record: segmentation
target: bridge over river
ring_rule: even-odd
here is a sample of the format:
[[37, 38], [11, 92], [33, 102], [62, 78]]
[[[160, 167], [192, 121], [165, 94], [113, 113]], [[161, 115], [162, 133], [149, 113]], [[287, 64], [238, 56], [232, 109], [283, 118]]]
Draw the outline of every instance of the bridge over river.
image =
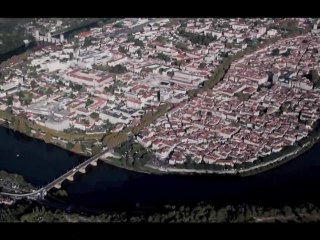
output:
[[15, 199], [21, 199], [25, 198], [32, 199], [43, 199], [46, 194], [50, 189], [55, 188], [60, 189], [61, 187], [62, 182], [66, 180], [73, 181], [74, 179], [74, 175], [78, 172], [85, 173], [86, 171], [86, 167], [90, 165], [95, 166], [97, 166], [97, 161], [103, 156], [114, 156], [109, 149], [107, 149], [102, 151], [94, 156], [81, 163], [67, 172], [62, 175], [51, 182], [45, 186], [32, 192], [28, 193], [10, 193], [2, 192], [0, 193], [1, 195], [11, 197]]

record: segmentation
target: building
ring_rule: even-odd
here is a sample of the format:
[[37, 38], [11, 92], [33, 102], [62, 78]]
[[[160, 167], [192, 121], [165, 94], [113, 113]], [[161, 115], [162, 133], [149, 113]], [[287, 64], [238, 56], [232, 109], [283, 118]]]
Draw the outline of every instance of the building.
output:
[[99, 86], [110, 83], [112, 80], [113, 82], [113, 78], [111, 75], [103, 74], [100, 72], [86, 70], [82, 70], [78, 68], [68, 72], [64, 75], [65, 79], [78, 84], [83, 84], [89, 86]]
[[16, 77], [12, 78], [6, 81], [4, 84], [0, 85], [0, 90], [7, 91], [8, 91], [20, 85], [18, 84], [22, 84], [23, 80], [24, 79], [20, 78], [19, 78]]
[[45, 121], [45, 126], [51, 129], [58, 131], [62, 131], [66, 129], [70, 128], [70, 120], [67, 118], [63, 118], [65, 119], [49, 120]]

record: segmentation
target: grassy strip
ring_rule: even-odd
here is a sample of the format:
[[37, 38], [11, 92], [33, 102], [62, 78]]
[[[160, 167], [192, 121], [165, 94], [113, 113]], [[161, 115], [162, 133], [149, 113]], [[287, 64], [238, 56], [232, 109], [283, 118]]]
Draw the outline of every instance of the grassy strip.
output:
[[[80, 144], [80, 141], [101, 141], [101, 140], [105, 134], [96, 134], [74, 133], [69, 133], [53, 130], [35, 123], [23, 118], [4, 111], [0, 111], [0, 118], [4, 119], [1, 125], [8, 128], [34, 138], [45, 141], [46, 143], [50, 143], [54, 145], [62, 148], [77, 154], [88, 156], [78, 148], [80, 147], [67, 148], [68, 144], [63, 142], [64, 141], [71, 143], [77, 143], [73, 146]], [[57, 140], [53, 139], [53, 137], [60, 139], [61, 140]], [[32, 130], [36, 131], [36, 133], [31, 133]]]
[[[27, 127], [28, 127], [36, 131], [40, 131], [50, 135], [54, 137], [60, 138], [67, 141], [73, 141], [90, 140], [94, 140], [101, 141], [105, 134], [103, 133], [94, 134], [78, 133], [68, 133], [51, 129], [28, 120], [4, 111], [0, 111], [0, 118], [2, 118], [6, 120], [11, 123], [11, 125], [15, 131], [24, 130], [22, 129], [21, 129], [24, 123]], [[26, 133], [22, 131], [21, 131], [19, 132]]]

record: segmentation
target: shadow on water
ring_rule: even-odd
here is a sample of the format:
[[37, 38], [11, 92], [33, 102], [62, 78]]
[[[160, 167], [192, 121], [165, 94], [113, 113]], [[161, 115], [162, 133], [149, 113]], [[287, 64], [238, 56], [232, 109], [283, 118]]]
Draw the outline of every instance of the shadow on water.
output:
[[6, 134], [8, 135], [12, 135], [14, 132], [11, 130], [7, 128], [5, 128]]
[[29, 142], [35, 141], [33, 140], [36, 140], [30, 137], [20, 133], [16, 131], [14, 132], [13, 133], [14, 138], [18, 141]]
[[53, 152], [56, 146], [55, 146], [51, 144], [46, 144], [45, 146], [47, 151], [50, 153]]
[[71, 157], [75, 155], [73, 152], [67, 151], [68, 156]]

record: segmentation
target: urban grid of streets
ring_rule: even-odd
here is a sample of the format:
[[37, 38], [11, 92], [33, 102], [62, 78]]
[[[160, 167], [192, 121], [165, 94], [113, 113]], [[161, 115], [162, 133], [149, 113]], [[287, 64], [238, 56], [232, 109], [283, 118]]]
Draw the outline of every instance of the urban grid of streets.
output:
[[[145, 147], [152, 150], [157, 157], [159, 163], [178, 165], [187, 162], [215, 164], [232, 167], [236, 163], [251, 162], [292, 145], [309, 134], [320, 115], [319, 103], [320, 99], [318, 79], [319, 68], [319, 50], [320, 42], [317, 20], [309, 33], [289, 38], [281, 38], [281, 32], [274, 27], [284, 19], [193, 19], [181, 21], [174, 19], [123, 19], [116, 22], [94, 28], [76, 35], [74, 39], [54, 38], [50, 34], [42, 35], [37, 31], [32, 32], [37, 41], [54, 43], [49, 45], [40, 45], [23, 60], [12, 61], [3, 66], [0, 87], [0, 108], [3, 112], [8, 110], [38, 124], [57, 131], [82, 131], [88, 133], [118, 132], [129, 126], [137, 126], [144, 115], [154, 111], [161, 105], [168, 103], [174, 104], [174, 108], [151, 124], [140, 131], [136, 139]], [[226, 75], [214, 88], [203, 92], [192, 98], [187, 95], [189, 90], [201, 88], [216, 70], [224, 58], [234, 55], [250, 46], [277, 37], [281, 40], [232, 63]], [[305, 28], [307, 19], [294, 19], [298, 28]], [[30, 134], [37, 134], [33, 129]]]

